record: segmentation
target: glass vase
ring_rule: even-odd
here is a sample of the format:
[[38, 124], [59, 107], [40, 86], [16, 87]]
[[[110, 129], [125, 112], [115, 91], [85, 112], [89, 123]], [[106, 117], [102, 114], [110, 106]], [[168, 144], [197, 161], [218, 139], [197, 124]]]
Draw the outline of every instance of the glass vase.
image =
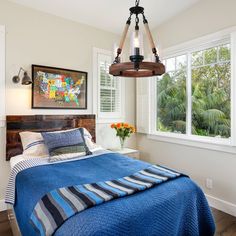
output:
[[119, 137], [120, 140], [121, 150], [124, 149], [125, 137]]

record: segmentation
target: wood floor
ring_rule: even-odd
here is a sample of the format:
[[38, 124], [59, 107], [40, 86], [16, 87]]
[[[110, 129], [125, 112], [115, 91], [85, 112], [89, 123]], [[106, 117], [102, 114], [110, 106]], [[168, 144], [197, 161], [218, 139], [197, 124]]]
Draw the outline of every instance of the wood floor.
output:
[[216, 231], [215, 236], [236, 236], [236, 217], [234, 217], [218, 210], [212, 208], [212, 212], [215, 220], [216, 226]]
[[0, 236], [13, 236], [10, 226], [10, 224], [8, 219], [7, 212], [5, 211], [1, 212], [0, 213]]
[[[216, 232], [215, 236], [236, 236], [236, 217], [229, 215], [218, 210], [212, 208], [212, 212], [214, 216], [216, 225]], [[8, 219], [7, 214], [6, 212], [0, 212], [0, 236], [13, 236]]]

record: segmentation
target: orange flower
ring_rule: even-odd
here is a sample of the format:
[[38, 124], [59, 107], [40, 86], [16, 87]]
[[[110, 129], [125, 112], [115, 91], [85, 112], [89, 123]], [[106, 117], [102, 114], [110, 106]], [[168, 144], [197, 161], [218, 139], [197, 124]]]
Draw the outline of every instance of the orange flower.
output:
[[131, 127], [132, 133], [135, 133], [136, 129], [135, 131], [135, 127], [131, 126], [133, 127]]
[[124, 128], [129, 128], [129, 124], [128, 123], [124, 123]]
[[135, 133], [136, 131], [135, 127], [127, 123], [121, 122], [119, 123], [113, 123], [111, 124], [111, 128], [115, 128], [117, 132], [121, 131], [121, 130], [125, 129], [127, 130], [129, 134]]

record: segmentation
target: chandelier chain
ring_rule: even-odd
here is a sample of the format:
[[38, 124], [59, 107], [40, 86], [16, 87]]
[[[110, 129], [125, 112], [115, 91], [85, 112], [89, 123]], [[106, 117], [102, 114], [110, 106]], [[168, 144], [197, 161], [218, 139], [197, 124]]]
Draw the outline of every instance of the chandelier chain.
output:
[[143, 22], [144, 24], [147, 23], [148, 23], [148, 22], [144, 14], [144, 11], [142, 14], [143, 18]]
[[133, 14], [133, 13], [130, 13], [130, 15], [128, 19], [130, 22]]
[[139, 6], [140, 0], [136, 0], [135, 3], [136, 6]]
[[130, 26], [131, 22], [131, 21], [133, 13], [130, 13], [130, 15], [126, 22], [126, 24], [129, 24]]

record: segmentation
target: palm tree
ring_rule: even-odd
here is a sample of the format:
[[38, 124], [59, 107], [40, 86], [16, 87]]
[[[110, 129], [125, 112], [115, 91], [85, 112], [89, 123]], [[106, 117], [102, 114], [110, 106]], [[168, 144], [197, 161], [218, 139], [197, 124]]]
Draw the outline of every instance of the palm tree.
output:
[[[230, 62], [224, 62], [203, 66], [192, 68], [192, 134], [207, 136], [213, 136], [230, 137]], [[186, 70], [184, 67], [179, 70], [174, 72], [168, 73], [157, 79], [157, 124], [158, 130], [163, 131], [186, 133]], [[213, 62], [217, 51], [222, 49], [213, 48], [205, 53], [205, 61]], [[224, 47], [221, 53], [223, 58], [224, 59], [229, 58], [229, 49]]]

